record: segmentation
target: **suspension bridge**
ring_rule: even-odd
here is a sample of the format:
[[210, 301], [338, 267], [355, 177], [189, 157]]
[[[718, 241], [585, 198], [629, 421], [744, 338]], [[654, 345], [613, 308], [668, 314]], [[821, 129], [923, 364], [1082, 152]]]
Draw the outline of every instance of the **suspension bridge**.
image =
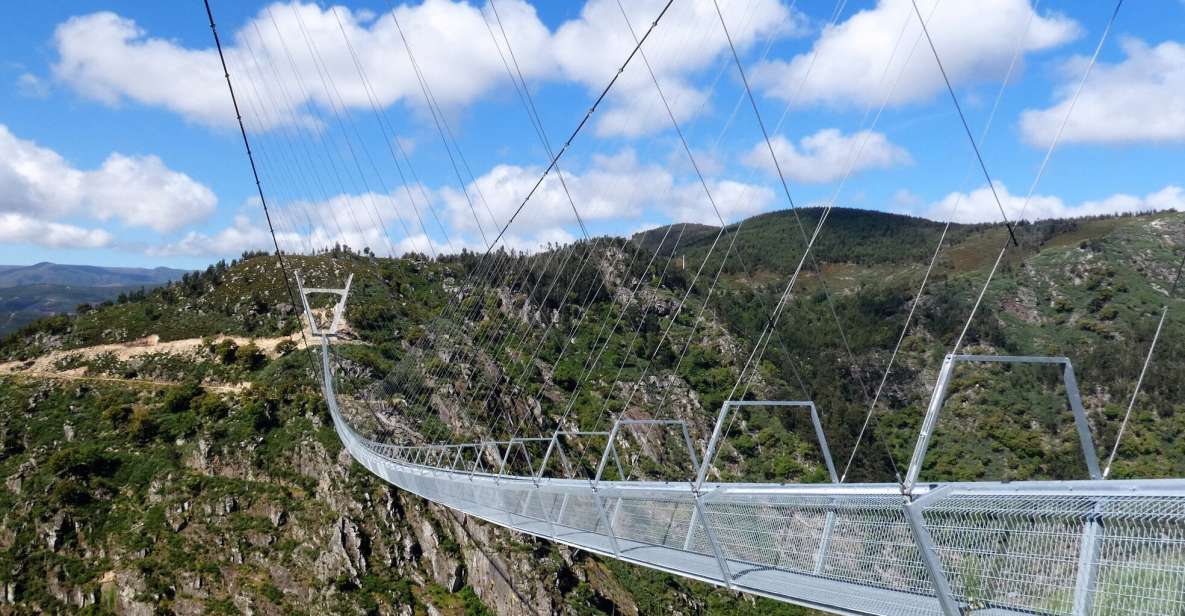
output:
[[[1185, 614], [1185, 479], [1108, 479], [1172, 302], [1166, 300], [1111, 452], [1101, 457], [1070, 357], [978, 354], [965, 351], [972, 323], [1006, 254], [1019, 240], [996, 195], [1008, 233], [958, 336], [938, 368], [908, 465], [891, 482], [865, 483], [846, 481], [861, 441], [874, 438], [878, 404], [915, 313], [914, 299], [846, 464], [837, 466], [815, 401], [756, 399], [761, 361], [771, 344], [790, 354], [777, 330], [803, 275], [817, 277], [848, 356], [853, 354], [813, 251], [833, 206], [827, 205], [812, 230], [802, 223], [770, 139], [783, 122], [766, 129], [720, 3], [705, 3], [729, 49], [721, 71], [732, 70], [742, 85], [735, 109], [750, 106], [798, 228], [801, 253], [772, 305], [760, 301], [765, 324], [735, 360], [735, 383], [703, 440], [688, 422], [664, 413], [670, 389], [648, 417], [610, 411], [605, 426], [581, 426], [569, 418], [574, 402], [621, 326], [636, 340], [667, 274], [685, 226], [669, 226], [653, 254], [639, 249], [630, 256], [650, 274], [622, 285], [627, 299], [613, 302], [557, 418], [533, 432], [527, 420], [555, 376], [534, 368], [545, 330], [558, 329], [564, 358], [605, 282], [582, 294], [573, 290], [582, 274], [623, 258], [588, 232], [559, 162], [627, 68], [653, 83], [657, 107], [666, 115], [721, 227], [701, 264], [693, 264], [685, 293], [671, 295], [673, 307], [658, 343], [671, 346], [680, 366], [740, 232], [727, 236], [717, 199], [646, 55], [646, 45], [676, 3], [668, 1], [646, 20], [635, 20], [618, 4], [632, 47], [570, 135], [558, 148], [549, 141], [494, 0], [483, 9], [492, 42], [547, 156], [547, 165], [513, 212], [497, 221], [475, 179], [394, 12], [390, 13], [485, 250], [412, 346], [413, 380], [393, 374], [362, 389], [353, 384], [341, 329], [350, 299], [353, 275], [333, 286], [308, 287], [299, 269], [288, 262], [284, 278], [305, 314], [311, 357], [338, 436], [355, 460], [381, 479], [422, 498], [506, 528], [616, 559], [735, 590], [842, 614]], [[223, 64], [278, 255], [316, 254], [314, 226], [354, 227], [354, 237], [388, 237], [382, 204], [346, 205], [338, 211], [302, 206], [269, 209], [260, 174], [275, 173], [315, 195], [336, 181], [345, 192], [350, 176], [325, 174], [307, 143], [324, 137], [294, 129], [253, 150], [250, 136], [266, 135], [274, 117], [296, 113], [283, 84], [312, 69], [325, 87], [326, 125], [340, 128], [340, 143], [365, 195], [392, 194], [349, 111], [299, 11], [285, 17], [265, 10], [280, 40], [280, 21], [295, 20], [307, 49], [270, 57], [263, 32], [244, 38], [240, 68], [247, 86], [234, 89], [225, 56]], [[923, 469], [957, 369], [967, 364], [1033, 365], [1058, 372], [1086, 480], [926, 481]], [[827, 479], [824, 483], [763, 483], [721, 480], [714, 470], [739, 412], [749, 406], [806, 418]], [[531, 258], [506, 250], [506, 235], [545, 181], [553, 182], [584, 241]], [[343, 25], [340, 37], [406, 193], [406, 211], [395, 215], [407, 238], [427, 237], [428, 219], [440, 220], [387, 120]], [[991, 122], [975, 138], [926, 24], [939, 3], [909, 6], [894, 54], [928, 50], [944, 81], [973, 153], [967, 172], [993, 183], [980, 148]], [[446, 428], [429, 434], [389, 429], [410, 411], [434, 414], [487, 408], [503, 393], [535, 400], [522, 406], [517, 422], [506, 406], [489, 426], [474, 426], [469, 440]], [[666, 463], [676, 476], [640, 478], [628, 467], [626, 442], [638, 429], [666, 434]], [[513, 310], [530, 308], [497, 296], [499, 283], [574, 311], [579, 317], [524, 320], [489, 316], [490, 301]], [[510, 356], [513, 348], [523, 369], [476, 380], [477, 363]], [[621, 381], [624, 359], [608, 392], [622, 391], [629, 409], [659, 350], [655, 348], [632, 386]], [[1118, 2], [1078, 85], [1079, 93], [1120, 11]], [[914, 297], [924, 294], [950, 224], [946, 224]], [[671, 330], [686, 311], [693, 331], [681, 345]], [[471, 387], [444, 397], [430, 385], [467, 380]], [[1051, 142], [1028, 195], [1030, 200], [1058, 143]], [[874, 126], [883, 104], [867, 109], [864, 119]], [[887, 58], [883, 79], [891, 84], [893, 59]], [[1171, 300], [1181, 276], [1180, 264], [1167, 296]], [[438, 256], [429, 240], [423, 254]], [[554, 268], [566, 277], [539, 275]]]

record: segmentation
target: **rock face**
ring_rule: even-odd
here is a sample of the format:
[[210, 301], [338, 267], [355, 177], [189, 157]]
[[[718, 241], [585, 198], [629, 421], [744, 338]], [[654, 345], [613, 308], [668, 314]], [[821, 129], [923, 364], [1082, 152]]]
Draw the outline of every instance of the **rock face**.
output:
[[[189, 438], [136, 438], [115, 427], [99, 408], [133, 394], [104, 387], [76, 389], [0, 380], [0, 421], [32, 446], [5, 451], [0, 470], [0, 615], [76, 612], [85, 608], [114, 614], [295, 613], [391, 614], [464, 613], [539, 614], [606, 612], [639, 613], [630, 582], [608, 572], [598, 559], [494, 527], [432, 504], [383, 483], [348, 458], [322, 414], [292, 412], [301, 405], [285, 399], [274, 424], [245, 431], [242, 423], [255, 402], [246, 394], [232, 401], [226, 417], [202, 420]], [[39, 431], [68, 412], [77, 434], [89, 434], [89, 442], [42, 439]], [[29, 398], [35, 389], [42, 401], [31, 414], [7, 401]], [[678, 582], [674, 601], [688, 605], [694, 593]], [[154, 407], [161, 426], [177, 419]], [[149, 406], [160, 396], [144, 392], [138, 399]]]

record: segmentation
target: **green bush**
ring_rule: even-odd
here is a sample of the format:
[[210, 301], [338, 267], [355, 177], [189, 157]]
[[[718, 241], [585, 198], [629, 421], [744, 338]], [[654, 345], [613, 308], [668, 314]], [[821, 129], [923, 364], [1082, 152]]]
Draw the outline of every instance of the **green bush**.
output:
[[164, 409], [169, 412], [177, 412], [188, 410], [191, 406], [192, 401], [200, 396], [204, 393], [199, 383], [194, 380], [190, 380], [170, 389], [166, 393], [163, 402]]
[[255, 371], [260, 369], [267, 364], [267, 356], [253, 343], [249, 343], [238, 348], [237, 350], [235, 362], [244, 368], [249, 371]]
[[223, 339], [214, 346], [215, 356], [225, 365], [229, 365], [235, 363], [239, 349], [237, 343], [230, 339]]

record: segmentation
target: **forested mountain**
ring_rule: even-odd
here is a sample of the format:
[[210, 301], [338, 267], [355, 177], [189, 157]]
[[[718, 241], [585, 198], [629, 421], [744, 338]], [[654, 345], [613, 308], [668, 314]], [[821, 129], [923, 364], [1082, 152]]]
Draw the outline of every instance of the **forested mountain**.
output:
[[73, 311], [79, 305], [114, 301], [182, 277], [187, 271], [162, 267], [152, 268], [123, 268], [56, 264], [43, 262], [29, 266], [0, 265], [0, 335], [13, 331], [32, 321], [49, 316]]
[[67, 286], [96, 287], [119, 287], [152, 286], [176, 280], [188, 272], [184, 270], [163, 267], [149, 268], [111, 267], [59, 264], [43, 262], [28, 266], [0, 266], [0, 288], [36, 284], [53, 284]]
[[[513, 613], [807, 613], [805, 609], [754, 599], [507, 533], [408, 496], [367, 473], [342, 453], [302, 349], [303, 337], [274, 256], [251, 254], [117, 303], [32, 323], [0, 342], [0, 583], [0, 614], [45, 611], [216, 613]], [[445, 258], [380, 259], [342, 249], [287, 260], [309, 285], [333, 287], [355, 274], [339, 350], [340, 390], [358, 426], [391, 438], [478, 438], [492, 429], [548, 433], [556, 427], [605, 428], [614, 416], [681, 417], [701, 443], [779, 300], [822, 211], [766, 213], [724, 229], [678, 224], [627, 239], [603, 238], [533, 255], [506, 255], [513, 267], [489, 271], [473, 253]], [[759, 376], [743, 390], [749, 398], [812, 399], [818, 404], [837, 464], [846, 464], [899, 337], [899, 350], [847, 480], [894, 481], [894, 467], [906, 464], [931, 386], [1008, 234], [998, 225], [951, 226], [923, 294], [915, 298], [945, 225], [883, 213], [833, 209], [763, 355]], [[1185, 214], [1171, 213], [1022, 224], [966, 335], [965, 353], [1065, 355], [1074, 362], [1099, 453], [1110, 448], [1163, 305], [1171, 308], [1112, 475], [1116, 477], [1181, 476], [1185, 461], [1185, 301], [1165, 298], [1185, 246]], [[960, 368], [922, 479], [1077, 478], [1083, 469], [1059, 375], [1035, 366]], [[818, 450], [805, 419], [752, 407], [730, 426], [715, 474], [754, 481], [824, 481]], [[660, 438], [643, 435], [623, 445], [624, 463], [636, 477], [685, 478]], [[514, 331], [498, 344], [485, 344], [496, 331]]]

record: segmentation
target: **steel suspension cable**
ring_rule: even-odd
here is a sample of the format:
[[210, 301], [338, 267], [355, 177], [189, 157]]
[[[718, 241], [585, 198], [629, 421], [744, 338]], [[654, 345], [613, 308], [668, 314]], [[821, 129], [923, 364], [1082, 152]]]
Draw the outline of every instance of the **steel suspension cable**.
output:
[[1130, 417], [1154, 354], [1173, 299], [1182, 277], [1182, 273], [1185, 268], [1185, 254], [1179, 263], [1163, 307], [1151, 341], [1125, 412], [1113, 446], [1109, 455], [1103, 474], [1104, 479], [1108, 477], [1127, 427]]
[[[722, 228], [727, 226], [701, 168], [696, 160], [682, 129], [674, 114], [644, 51], [641, 51], [641, 58], [667, 114], [710, 205]], [[691, 345], [691, 341], [706, 308], [715, 285], [713, 284], [702, 305], [695, 321], [692, 331], [685, 342], [676, 362], [673, 372], [677, 374]], [[636, 33], [621, 1], [617, 0], [617, 5], [621, 14], [632, 37], [636, 40]], [[739, 225], [733, 237], [729, 250], [721, 261], [720, 271], [716, 273], [717, 280], [727, 261], [727, 257], [731, 252], [731, 245], [739, 235]], [[737, 257], [748, 276], [752, 277], [751, 269], [738, 252]], [[672, 390], [667, 388], [658, 408], [663, 408]], [[780, 334], [779, 341], [785, 354], [790, 355]], [[758, 294], [763, 306], [767, 310], [764, 299]], [[793, 11], [793, 2], [788, 10]]]
[[[1025, 212], [1046, 170], [1053, 153], [1057, 146], [1089, 76], [1100, 54], [1104, 44], [1118, 16], [1123, 0], [1117, 0], [1113, 10], [1079, 82], [1056, 132], [1048, 147], [1028, 192], [1017, 219], [1022, 221]], [[1005, 240], [978, 294], [966, 321], [949, 355], [957, 354], [963, 343], [973, 320], [986, 295], [988, 289], [1009, 247], [1009, 242]], [[1125, 425], [1139, 388], [1138, 383], [1124, 420]], [[1109, 470], [1119, 443], [1118, 437], [1108, 463]], [[937, 51], [927, 31], [927, 37], [936, 59], [938, 59]], [[1155, 337], [1144, 365], [1145, 370], [1155, 345]], [[953, 90], [947, 81], [948, 88], [954, 98]], [[917, 12], [916, 0], [914, 1], [915, 14]]]
[[[768, 320], [741, 371], [741, 373], [728, 397], [733, 400], [742, 383], [747, 383], [746, 376], [750, 367], [756, 367], [768, 346], [768, 338], [771, 330], [775, 329], [786, 307], [791, 293], [796, 285], [806, 261], [833, 208], [836, 201], [852, 172], [854, 164], [867, 141], [867, 137], [859, 142], [854, 148], [844, 175], [837, 187], [831, 201], [825, 206], [805, 249], [797, 265], [791, 275], [774, 309], [774, 316]], [[881, 102], [879, 109], [870, 126], [875, 126], [897, 84], [895, 82], [892, 88], [887, 91]], [[812, 55], [808, 69], [799, 83], [799, 89], [803, 86], [812, 72], [818, 53], [817, 47]], [[786, 105], [775, 128], [775, 132], [779, 129], [789, 110], [793, 100], [789, 100]], [[891, 452], [885, 443], [886, 450], [890, 455], [890, 461], [896, 468], [896, 464], [892, 457]], [[841, 12], [838, 7], [833, 16], [833, 20], [837, 19]], [[865, 115], [872, 110], [870, 106]]]
[[560, 159], [583, 128], [617, 81], [637, 52], [641, 45], [655, 29], [672, 4], [673, 0], [668, 0], [650, 26], [642, 40], [629, 54], [617, 71], [599, 94], [558, 152], [553, 155], [548, 165], [509, 218], [483, 256], [483, 260], [489, 256], [493, 245], [497, 245], [526, 205], [542, 184], [544, 180], [557, 165]]
[[[571, 343], [575, 336], [575, 333], [583, 323], [584, 316], [588, 314], [589, 307], [587, 304], [579, 319], [575, 324], [571, 334], [566, 338], [556, 363], [561, 361], [571, 347]], [[522, 78], [521, 68], [518, 72], [519, 79], [522, 80], [522, 89], [525, 93], [525, 104], [527, 105], [529, 115], [534, 108], [534, 105], [525, 82]], [[517, 60], [513, 54], [513, 49], [508, 40], [505, 34], [505, 30], [496, 11], [496, 6], [491, 6], [495, 13], [495, 18], [499, 20], [499, 27], [506, 41], [511, 58], [515, 61], [516, 69], [518, 68]], [[579, 390], [577, 389], [572, 394], [564, 414], [561, 418], [560, 424], [566, 419], [568, 413], [571, 409]], [[588, 357], [586, 358], [585, 367], [582, 371], [585, 376], [591, 371], [590, 361], [595, 356], [599, 356], [599, 353], [595, 354], [590, 352]], [[632, 270], [633, 264], [641, 252], [634, 251], [634, 256], [626, 271]], [[545, 389], [541, 388], [535, 397], [534, 403], [538, 404]], [[587, 296], [586, 302], [590, 305], [595, 296], [595, 292]], [[600, 338], [600, 332], [594, 340], [592, 349], [595, 349]], [[537, 119], [537, 130], [543, 134], [541, 121]], [[628, 303], [624, 303], [622, 307], [622, 316], [628, 307]], [[537, 351], [527, 365], [530, 366], [537, 354]], [[549, 381], [550, 377], [545, 379], [544, 388]], [[640, 41], [635, 36], [635, 43], [640, 45]], [[602, 326], [601, 331], [603, 332], [607, 321]], [[583, 382], [583, 377], [578, 383], [578, 387]], [[600, 287], [604, 286], [604, 279], [602, 279]], [[537, 118], [537, 110], [533, 115]], [[514, 81], [514, 75], [511, 75], [512, 81]], [[617, 321], [620, 321], [621, 316], [620, 314]], [[517, 428], [514, 433], [517, 434], [518, 430]], [[545, 147], [549, 147], [545, 142]], [[639, 283], [643, 280], [639, 279]]]
[[[1097, 45], [1071, 99], [1070, 103], [1055, 135], [1048, 147], [1034, 179], [1029, 188], [1018, 219], [1022, 219], [1043, 176], [1067, 124], [1070, 116], [1115, 22], [1124, 0], [1118, 0], [1115, 5]], [[973, 320], [999, 267], [1010, 243], [1005, 241], [973, 305], [970, 313], [952, 349], [951, 354], [957, 354], [963, 343]], [[936, 50], [931, 46], [936, 55]]]
[[[250, 142], [239, 107], [216, 26], [209, 0], [203, 0], [212, 34], [214, 39], [232, 103], [246, 153], [248, 158], [256, 188], [269, 228], [272, 237], [285, 286], [293, 305], [297, 305], [295, 292], [289, 278], [288, 268], [276, 237], [274, 227], [271, 220], [271, 216], [251, 149]], [[314, 377], [318, 372], [311, 355], [306, 353]], [[301, 333], [306, 349], [310, 347], [301, 327]]]
[[[963, 198], [961, 193], [954, 205], [950, 216], [944, 225], [918, 288], [911, 302], [907, 315], [872, 400], [840, 478], [841, 483], [845, 482], [865, 434], [873, 418], [891, 372], [913, 320], [916, 310], [933, 272], [951, 226], [954, 215], [962, 203]], [[1035, 0], [1024, 28], [1016, 40], [1009, 65], [980, 134], [980, 145], [984, 145], [993, 125], [996, 114], [1023, 51], [1023, 43], [1029, 32], [1041, 0]], [[975, 160], [968, 162], [968, 168], [960, 185], [967, 185], [974, 170]], [[920, 31], [906, 60], [906, 64], [910, 61], [922, 36]], [[937, 7], [937, 3], [927, 17], [929, 21]], [[913, 16], [909, 16], [903, 25], [907, 25]]]
[[[572, 409], [580, 390], [587, 379], [590, 375], [595, 365], [607, 347], [610, 341], [610, 337], [616, 332], [621, 320], [629, 306], [628, 300], [622, 304], [622, 310], [619, 314], [610, 333], [609, 337], [606, 337], [604, 343], [600, 345], [601, 335], [609, 321], [602, 322], [601, 332], [594, 338], [593, 345], [582, 369], [580, 378], [578, 379], [576, 387], [570, 396], [568, 404], [557, 425], [562, 425], [567, 418]], [[499, 21], [499, 26], [507, 43], [508, 49], [511, 55], [511, 59], [515, 59], [516, 70], [518, 68], [517, 61], [514, 56], [512, 47], [509, 44], [509, 39], [506, 37], [505, 30], [501, 23], [496, 10], [496, 6], [491, 2], [491, 8], [494, 9], [495, 16]], [[646, 267], [647, 271], [653, 263], [654, 259], [665, 243], [666, 239], [670, 232], [672, 226], [668, 225], [662, 240], [656, 248], [655, 253], [651, 256], [650, 261]], [[637, 292], [645, 278], [640, 276], [629, 297], [635, 297]], [[529, 91], [527, 95], [527, 99], [533, 109], [533, 103], [529, 97]], [[682, 230], [686, 228], [683, 224], [678, 238], [682, 237]], [[634, 38], [636, 44], [639, 41], [635, 33]], [[520, 80], [522, 79], [521, 69], [518, 72]], [[673, 250], [670, 258], [668, 258], [668, 266], [673, 254]], [[646, 56], [640, 52], [644, 61]], [[523, 87], [526, 88], [525, 80], [523, 80]], [[715, 81], [712, 86], [713, 91], [715, 88]], [[627, 272], [631, 270], [632, 266], [627, 268]], [[676, 247], [678, 244], [678, 239], [676, 239]], [[536, 396], [537, 402], [540, 396]], [[616, 385], [616, 378], [613, 384]], [[720, 78], [718, 73], [717, 80]], [[612, 385], [609, 390], [612, 391]], [[638, 254], [636, 251], [635, 258]], [[634, 333], [636, 338], [637, 332]], [[560, 354], [562, 358], [563, 353]], [[600, 346], [599, 350], [596, 349]], [[632, 347], [632, 342], [630, 346]], [[771, 42], [772, 44], [772, 35]], [[620, 369], [619, 374], [620, 377]]]
[[[712, 1], [743, 84], [745, 92], [753, 110], [785, 196], [794, 214], [800, 232], [807, 246], [803, 256], [808, 256], [823, 289], [829, 310], [838, 330], [853, 371], [862, 392], [866, 398], [872, 398], [869, 392], [851, 346], [824, 279], [823, 273], [810, 249], [811, 242], [807, 240], [805, 230], [797, 211], [789, 187], [757, 104], [719, 4], [717, 0]], [[901, 476], [891, 452], [885, 442], [886, 451], [895, 474]], [[851, 157], [847, 173], [850, 173], [859, 154], [858, 150]], [[778, 333], [777, 326], [772, 326], [771, 331]], [[825, 217], [821, 217], [819, 223], [820, 229]], [[892, 55], [886, 67], [887, 71], [892, 59]], [[827, 210], [834, 206], [834, 199]], [[897, 53], [895, 45], [893, 53]], [[845, 173], [844, 183], [847, 177]]]

